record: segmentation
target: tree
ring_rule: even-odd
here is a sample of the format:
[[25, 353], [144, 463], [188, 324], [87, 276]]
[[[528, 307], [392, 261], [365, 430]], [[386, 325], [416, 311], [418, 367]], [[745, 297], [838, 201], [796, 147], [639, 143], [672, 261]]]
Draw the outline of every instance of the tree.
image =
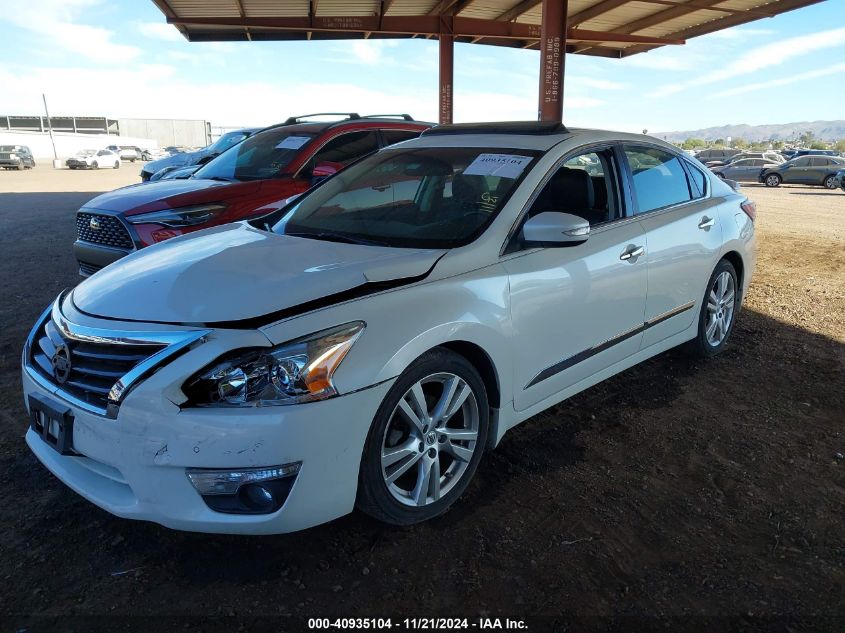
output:
[[748, 143], [745, 139], [741, 138], [735, 138], [737, 139], [733, 139], [732, 143], [733, 147], [739, 149], [743, 149], [747, 148], [749, 144]]
[[812, 149], [819, 150], [823, 150], [827, 149], [827, 144], [821, 141], [813, 141], [812, 143], [811, 141], [809, 148]]
[[720, 138], [713, 141], [713, 145], [716, 147], [723, 147], [725, 143], [724, 139]]
[[771, 145], [773, 149], [777, 150], [781, 150], [783, 149], [785, 145], [784, 141], [780, 140], [772, 140]]
[[842, 139], [835, 142], [834, 149], [835, 149], [840, 152], [845, 152], [845, 139]]
[[706, 146], [706, 143], [703, 139], [691, 137], [685, 140], [682, 144], [681, 147], [686, 150], [691, 150], [702, 147]]
[[799, 142], [804, 146], [808, 146], [812, 144], [815, 139], [814, 133], [810, 129], [800, 134], [799, 138]]

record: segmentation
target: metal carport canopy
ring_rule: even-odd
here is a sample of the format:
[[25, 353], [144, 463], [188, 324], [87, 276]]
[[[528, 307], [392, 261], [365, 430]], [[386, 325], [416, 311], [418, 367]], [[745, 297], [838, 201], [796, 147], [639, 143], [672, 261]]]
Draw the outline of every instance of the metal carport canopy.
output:
[[153, 0], [166, 17], [190, 42], [394, 38], [434, 38], [440, 41], [440, 123], [452, 123], [453, 69], [453, 45], [455, 41], [540, 50], [540, 82], [538, 100], [538, 119], [562, 121], [564, 53], [621, 58], [667, 45], [683, 45], [687, 39], [818, 3], [822, 0], [322, 0]]

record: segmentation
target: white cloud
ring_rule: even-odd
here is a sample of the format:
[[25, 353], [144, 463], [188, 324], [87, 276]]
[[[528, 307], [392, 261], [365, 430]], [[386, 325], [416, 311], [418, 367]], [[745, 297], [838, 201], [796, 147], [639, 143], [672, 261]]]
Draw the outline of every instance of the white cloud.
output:
[[845, 62], [828, 67], [804, 72], [800, 74], [767, 81], [748, 84], [713, 94], [710, 98], [716, 98], [736, 95], [759, 90], [764, 89], [791, 84], [797, 82], [841, 73], [845, 73]]
[[689, 89], [753, 73], [768, 67], [780, 65], [790, 59], [825, 49], [845, 46], [845, 27], [794, 37], [754, 48], [741, 55], [734, 61], [717, 70], [702, 74], [691, 80], [663, 86], [653, 93], [655, 97], [663, 97]]
[[0, 15], [0, 21], [9, 22], [18, 28], [26, 30], [41, 38], [41, 49], [48, 50], [59, 49], [90, 60], [105, 63], [125, 63], [140, 55], [140, 50], [135, 47], [113, 42], [114, 33], [106, 29], [77, 23], [74, 20], [80, 11], [98, 4], [98, 0], [29, 0], [25, 2], [7, 3]]
[[755, 28], [732, 28], [714, 32], [708, 35], [709, 38], [728, 40], [745, 40], [750, 37], [759, 37], [776, 35], [777, 31], [771, 29]]
[[175, 42], [182, 41], [186, 40], [177, 29], [172, 25], [156, 22], [144, 22], [137, 25], [140, 33], [145, 37], [149, 38]]
[[626, 84], [609, 80], [591, 77], [569, 76], [566, 79], [566, 87], [581, 87], [592, 88], [600, 90], [621, 90], [627, 88]]

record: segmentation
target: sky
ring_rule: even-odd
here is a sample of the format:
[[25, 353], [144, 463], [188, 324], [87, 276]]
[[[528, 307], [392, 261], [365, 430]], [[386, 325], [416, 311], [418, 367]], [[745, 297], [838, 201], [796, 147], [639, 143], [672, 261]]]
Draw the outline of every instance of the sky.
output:
[[[52, 115], [206, 119], [214, 126], [268, 125], [297, 114], [322, 111], [371, 113], [406, 112], [418, 119], [437, 121], [438, 43], [434, 40], [377, 40], [302, 42], [188, 43], [149, 0], [28, 0], [5, 2], [0, 15], [0, 114], [33, 115], [42, 113], [41, 93], [46, 93]], [[828, 0], [819, 4], [691, 40], [685, 46], [669, 46], [621, 60], [567, 54], [563, 121], [568, 125], [632, 131], [676, 131], [728, 124], [768, 124], [845, 118], [845, 0]], [[538, 51], [465, 44], [455, 44], [454, 121], [536, 119], [539, 66]]]

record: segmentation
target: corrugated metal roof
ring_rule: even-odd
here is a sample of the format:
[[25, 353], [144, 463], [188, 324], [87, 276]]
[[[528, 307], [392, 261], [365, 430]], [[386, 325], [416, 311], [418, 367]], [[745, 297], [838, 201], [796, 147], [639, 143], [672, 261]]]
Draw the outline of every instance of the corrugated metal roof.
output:
[[[190, 41], [337, 39], [377, 37], [437, 37], [441, 33], [452, 33], [457, 41], [536, 49], [540, 37], [541, 1], [535, 0], [153, 0], [168, 20]], [[681, 44], [688, 38], [779, 14], [824, 0], [569, 0], [567, 52], [612, 57], [622, 57], [670, 44]]]

